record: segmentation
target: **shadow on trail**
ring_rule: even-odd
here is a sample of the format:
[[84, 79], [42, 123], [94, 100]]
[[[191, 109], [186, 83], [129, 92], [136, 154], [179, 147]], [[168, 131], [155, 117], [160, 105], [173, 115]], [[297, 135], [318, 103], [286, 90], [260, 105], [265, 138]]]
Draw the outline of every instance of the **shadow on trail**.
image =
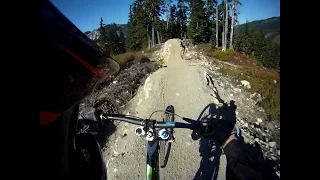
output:
[[[230, 134], [233, 129], [236, 122], [236, 113], [235, 113], [237, 106], [235, 105], [235, 101], [231, 100], [228, 104], [222, 101], [219, 101], [224, 105], [218, 109], [214, 104], [207, 105], [198, 117], [198, 121], [211, 121], [214, 125], [214, 134], [212, 135], [216, 139], [208, 138], [204, 138], [200, 136], [193, 131], [191, 135], [192, 139], [196, 140], [200, 139], [199, 144], [200, 142], [199, 153], [202, 158], [200, 162], [200, 166], [194, 178], [196, 180], [216, 180], [218, 177], [220, 158], [222, 151], [217, 140], [222, 140], [227, 138]], [[262, 150], [259, 144], [256, 142], [253, 144], [249, 144], [245, 143], [243, 138], [240, 133], [239, 141], [244, 145], [241, 146], [241, 150], [247, 158], [244, 163], [252, 168], [255, 172], [262, 173], [265, 179], [272, 180], [279, 180], [279, 178], [276, 174], [273, 168], [278, 162], [265, 158], [264, 158]], [[228, 168], [225, 170], [226, 179], [234, 179], [234, 174]]]
[[[116, 127], [113, 122], [107, 122], [97, 123], [91, 124], [90, 121], [86, 121], [82, 119], [79, 119], [79, 129], [87, 129], [84, 131], [89, 132], [95, 137], [101, 148], [103, 148], [107, 146], [108, 137], [113, 133], [116, 131]], [[86, 128], [84, 127], [87, 126]]]
[[[280, 178], [281, 177], [277, 176], [276, 172], [273, 168], [275, 165], [276, 167], [279, 162], [280, 164], [280, 160], [277, 162], [264, 157], [260, 144], [256, 142], [252, 144], [245, 143], [243, 137], [239, 138], [240, 143], [242, 143], [241, 151], [245, 153], [248, 158], [244, 162], [247, 166], [251, 167], [254, 171], [251, 173], [263, 173], [263, 179], [268, 180], [279, 180]], [[233, 173], [227, 169], [226, 175], [227, 175], [226, 179], [237, 179]], [[279, 169], [280, 171], [280, 166]]]
[[[199, 180], [201, 179], [205, 180], [209, 179], [213, 180], [217, 179], [218, 174], [219, 170], [220, 158], [222, 152], [217, 141], [213, 139], [209, 138], [204, 138], [198, 135], [194, 132], [192, 132], [192, 140], [196, 140], [200, 139], [199, 144], [200, 142], [199, 152], [201, 157], [202, 157], [199, 168], [194, 178], [195, 180]], [[198, 121], [211, 121], [215, 124], [217, 128], [222, 129], [226, 133], [216, 132], [221, 134], [221, 137], [231, 132], [235, 124], [236, 120], [236, 113], [235, 115], [236, 106], [234, 101], [230, 101], [230, 105], [222, 101], [223, 105], [221, 108], [216, 108], [216, 104], [210, 104], [205, 107], [198, 117]]]

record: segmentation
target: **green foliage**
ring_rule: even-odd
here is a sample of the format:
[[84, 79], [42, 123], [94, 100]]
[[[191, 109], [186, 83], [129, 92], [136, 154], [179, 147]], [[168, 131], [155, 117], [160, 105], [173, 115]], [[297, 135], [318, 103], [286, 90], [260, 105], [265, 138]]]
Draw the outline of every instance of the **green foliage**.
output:
[[[261, 31], [265, 34], [267, 38], [274, 42], [278, 44], [280, 44], [280, 17], [273, 17], [271, 18], [260, 20], [249, 22], [248, 25], [250, 28], [254, 29], [259, 32], [260, 31]], [[247, 24], [242, 24], [235, 27], [235, 32], [238, 32], [238, 30], [243, 29], [246, 25]]]
[[204, 6], [207, 17], [209, 20], [210, 21], [214, 20], [215, 18], [215, 10], [216, 12], [215, 7], [216, 7], [218, 3], [217, 0], [206, 0], [205, 3], [205, 5]]
[[253, 29], [249, 27], [248, 23], [247, 22], [245, 27], [241, 29], [239, 29], [235, 36], [234, 45], [235, 50], [238, 51], [245, 53], [245, 54], [255, 58], [256, 59], [265, 67], [272, 68], [278, 68], [280, 60], [280, 46], [266, 39], [264, 34], [262, 32], [258, 32]]
[[[224, 19], [225, 13], [225, 2], [223, 1], [222, 0], [220, 4], [216, 3], [216, 5], [218, 9], [218, 17], [213, 16], [215, 17], [211, 23], [211, 28], [210, 41], [213, 46], [215, 46], [216, 42], [216, 28], [218, 28], [218, 44], [220, 48], [222, 45], [222, 33], [225, 29], [224, 30], [225, 22], [225, 17]], [[227, 44], [227, 48], [230, 39], [231, 25], [232, 19], [230, 15], [228, 18], [228, 25]], [[216, 25], [215, 18], [218, 18], [218, 27], [216, 27]], [[229, 7], [228, 11], [231, 11]], [[216, 11], [215, 9], [214, 11]]]
[[[171, 0], [135, 0], [131, 6], [130, 4], [130, 9], [128, 27], [128, 32], [126, 42], [126, 46], [128, 50], [135, 51], [148, 47], [149, 42], [148, 39], [152, 40], [152, 30], [154, 27], [154, 36], [155, 44], [158, 44], [172, 38], [179, 38], [183, 37], [186, 31], [187, 27], [187, 11], [186, 0], [178, 0], [177, 5], [173, 4]], [[162, 13], [166, 13], [168, 20], [161, 20]]]
[[[225, 76], [229, 76], [233, 77], [239, 81], [245, 79], [250, 82], [252, 88], [247, 90], [253, 93], [257, 93], [261, 94], [264, 98], [259, 104], [265, 111], [267, 115], [269, 120], [280, 120], [280, 79], [279, 75], [276, 71], [272, 70], [268, 71], [262, 70], [256, 66], [252, 67], [248, 67], [244, 69], [231, 69], [228, 67], [224, 67], [219, 70]], [[273, 80], [277, 80], [277, 84], [274, 84]]]
[[222, 51], [221, 48], [219, 48], [215, 50], [213, 54], [213, 56], [220, 60], [225, 61], [229, 60], [232, 56], [233, 55], [233, 51], [230, 49], [225, 50], [227, 51]]
[[110, 53], [115, 55], [126, 52], [125, 51], [125, 40], [123, 34], [122, 28], [120, 28], [114, 23], [112, 23], [110, 28], [108, 32], [108, 44], [107, 44], [110, 50]]
[[119, 52], [122, 53], [126, 52], [126, 41], [123, 30], [121, 27], [117, 27], [119, 28]]
[[130, 8], [129, 20], [128, 25], [128, 32], [126, 42], [126, 46], [129, 50], [134, 51], [136, 51], [142, 49], [143, 47], [147, 47], [148, 43], [147, 34], [148, 18], [147, 14], [145, 10], [145, 4], [144, 0], [136, 0]]
[[261, 103], [261, 107], [265, 110], [267, 115], [270, 120], [279, 120], [280, 118], [280, 90], [271, 88], [263, 88], [263, 90], [262, 94], [264, 94], [266, 95], [264, 100]]
[[[248, 80], [252, 86], [252, 92], [257, 92], [261, 94], [264, 98], [264, 99], [260, 104], [261, 107], [265, 110], [267, 115], [268, 115], [268, 119], [273, 120], [279, 120], [280, 118], [280, 90], [279, 77], [275, 76], [272, 75], [265, 72], [257, 71], [257, 70], [251, 72], [250, 76], [246, 76]], [[273, 81], [275, 79], [278, 81], [275, 85]], [[275, 74], [277, 73], [272, 73]]]
[[185, 3], [185, 0], [178, 0], [177, 5], [178, 10], [177, 11], [177, 21], [179, 28], [180, 38], [183, 38], [185, 35], [187, 31], [187, 12], [188, 8]]
[[169, 22], [168, 35], [169, 39], [174, 38], [180, 38], [179, 24], [178, 20], [177, 9], [175, 5], [174, 5], [170, 7], [170, 15]]
[[188, 27], [187, 26], [188, 36], [189, 38], [194, 39], [194, 42], [197, 43], [205, 43], [209, 42], [210, 38], [210, 34], [207, 32], [210, 32], [210, 27], [208, 26], [209, 22], [207, 18], [207, 16], [204, 9], [204, 3], [203, 1], [195, 0], [190, 0], [191, 13], [190, 16], [190, 23]]
[[106, 45], [105, 45], [107, 42], [107, 37], [105, 27], [105, 23], [104, 25], [103, 20], [101, 16], [100, 22], [100, 26], [98, 30], [99, 34], [100, 34], [98, 40], [98, 45], [100, 45], [100, 46], [103, 50], [105, 52], [108, 51], [107, 53], [110, 52], [107, 49]]
[[[164, 5], [164, 1], [162, 0], [145, 0], [145, 10], [147, 17], [147, 30], [148, 36], [151, 42], [151, 46], [153, 46], [153, 42], [155, 44], [159, 43], [158, 40], [157, 36], [159, 35], [157, 33], [159, 29], [160, 28], [156, 29], [157, 22], [160, 20], [160, 17], [163, 11], [162, 8]], [[153, 39], [152, 37], [153, 35]]]
[[145, 8], [146, 7], [145, 9], [149, 18], [150, 16], [151, 18], [156, 17], [161, 15], [161, 8], [163, 5], [164, 1], [162, 0], [145, 0], [145, 6], [146, 4]]
[[[100, 35], [98, 39], [99, 40], [96, 40], [97, 43], [103, 50], [107, 55], [113, 54], [117, 55], [118, 54], [123, 53], [126, 51], [125, 44], [125, 39], [123, 33], [122, 28], [117, 26], [115, 23], [107, 25], [105, 25], [103, 24], [103, 20], [101, 17], [100, 23], [100, 27], [98, 30], [98, 31]], [[110, 26], [107, 28], [105, 27]]]

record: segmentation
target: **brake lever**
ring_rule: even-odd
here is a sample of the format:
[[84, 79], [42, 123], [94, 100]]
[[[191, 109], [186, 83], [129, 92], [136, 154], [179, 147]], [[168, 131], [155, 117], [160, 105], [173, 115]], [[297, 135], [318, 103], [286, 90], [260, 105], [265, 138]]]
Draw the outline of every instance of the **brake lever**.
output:
[[189, 123], [193, 125], [202, 125], [200, 126], [206, 125], [210, 125], [210, 123], [208, 122], [199, 121], [188, 118], [183, 117], [182, 119]]
[[205, 138], [211, 137], [209, 136], [213, 134], [213, 129], [212, 124], [211, 124], [207, 122], [198, 121], [188, 118], [183, 117], [182, 119], [189, 123], [191, 123], [193, 127], [193, 130], [198, 134], [204, 137]]
[[187, 118], [183, 117], [182, 119], [187, 122], [193, 124], [200, 122], [189, 118]]

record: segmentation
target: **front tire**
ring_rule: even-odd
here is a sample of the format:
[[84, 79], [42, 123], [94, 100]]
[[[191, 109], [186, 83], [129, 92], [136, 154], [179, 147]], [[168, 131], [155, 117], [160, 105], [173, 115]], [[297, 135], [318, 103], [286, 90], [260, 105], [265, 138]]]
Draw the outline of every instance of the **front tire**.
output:
[[[159, 152], [160, 159], [159, 157], [160, 163], [160, 167], [163, 168], [165, 167], [168, 161], [169, 156], [171, 147], [171, 142], [162, 140], [162, 141], [159, 142], [160, 149]], [[174, 113], [174, 107], [172, 105], [168, 105], [166, 109], [167, 112], [164, 113], [164, 117], [163, 121], [174, 121], [174, 114], [170, 114], [173, 113]], [[173, 138], [173, 128], [167, 128], [166, 130], [170, 133]], [[166, 113], [169, 112], [171, 113]]]

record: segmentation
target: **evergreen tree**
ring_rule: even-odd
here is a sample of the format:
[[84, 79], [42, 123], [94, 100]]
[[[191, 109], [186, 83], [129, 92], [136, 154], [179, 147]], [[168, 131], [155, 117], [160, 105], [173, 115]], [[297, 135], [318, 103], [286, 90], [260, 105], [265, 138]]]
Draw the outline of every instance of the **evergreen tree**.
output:
[[148, 35], [147, 31], [147, 27], [149, 23], [148, 16], [146, 12], [146, 7], [145, 0], [137, 0], [133, 3], [131, 12], [129, 15], [128, 33], [127, 38], [126, 44], [128, 49], [134, 51], [136, 51], [142, 49], [143, 47], [147, 47], [148, 43], [147, 35]]
[[175, 38], [179, 38], [180, 37], [179, 32], [179, 27], [177, 21], [177, 10], [175, 5], [171, 6], [170, 10], [169, 27], [168, 31], [169, 39]]
[[130, 5], [129, 8], [129, 18], [127, 28], [127, 37], [125, 43], [128, 50], [133, 50], [134, 42], [133, 43], [134, 39], [134, 28], [133, 13], [132, 11], [133, 5]]
[[[218, 37], [218, 47], [222, 46], [223, 42], [225, 39], [222, 38], [222, 33], [226, 32], [225, 31], [225, 13], [226, 15], [225, 1], [223, 0], [218, 6]], [[231, 23], [232, 19], [229, 15], [228, 20], [228, 28], [227, 41], [228, 41], [230, 37]]]
[[191, 10], [190, 19], [190, 23], [187, 29], [188, 29], [188, 37], [195, 40], [193, 41], [196, 43], [205, 43], [209, 42], [208, 30], [209, 32], [210, 30], [209, 26], [206, 26], [208, 23], [205, 12], [204, 7], [204, 2], [200, 0], [190, 0], [190, 6]]
[[103, 19], [101, 16], [100, 22], [100, 26], [98, 30], [99, 33], [98, 44], [103, 50], [105, 53], [106, 51], [107, 36], [106, 33], [105, 24], [103, 23]]
[[123, 31], [123, 30], [120, 26], [118, 30], [119, 32], [119, 47], [120, 45], [119, 52], [121, 53], [125, 53], [126, 51], [126, 42], [125, 37]]
[[163, 7], [164, 1], [162, 0], [145, 0], [145, 10], [147, 14], [148, 20], [148, 30], [151, 34], [151, 46], [154, 46], [156, 42], [156, 36], [155, 27], [156, 21], [158, 16], [159, 18], [162, 12], [161, 7]]
[[164, 0], [163, 6], [162, 10], [163, 8], [163, 13], [165, 14], [166, 24], [165, 29], [168, 30], [169, 26], [170, 10], [172, 2], [172, 0]]
[[234, 41], [234, 49], [237, 51], [244, 53], [249, 56], [254, 57], [265, 67], [272, 68], [278, 68], [280, 63], [280, 46], [269, 40], [265, 39], [265, 34], [261, 32], [257, 32], [257, 31], [249, 27], [248, 23], [247, 21], [244, 28], [239, 29], [235, 36]]
[[186, 3], [185, 5], [186, 0], [178, 0], [177, 5], [178, 10], [177, 13], [178, 26], [179, 28], [180, 38], [182, 38], [186, 37], [187, 29], [187, 8]]

